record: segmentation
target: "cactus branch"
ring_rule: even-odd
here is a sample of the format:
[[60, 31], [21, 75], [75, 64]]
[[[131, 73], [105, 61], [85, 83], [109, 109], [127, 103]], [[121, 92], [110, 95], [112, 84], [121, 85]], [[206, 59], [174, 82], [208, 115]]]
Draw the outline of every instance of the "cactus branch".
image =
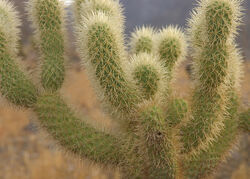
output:
[[[113, 110], [122, 114], [123, 115], [130, 113], [135, 109], [135, 105], [137, 104], [139, 100], [131, 83], [128, 81], [127, 76], [124, 72], [123, 67], [123, 62], [125, 62], [125, 58], [123, 42], [120, 31], [116, 29], [115, 24], [111, 23], [110, 17], [107, 16], [103, 13], [99, 12], [85, 19], [78, 33], [78, 39], [79, 51], [83, 60], [85, 65], [96, 84], [96, 86], [104, 95], [104, 101], [108, 106], [112, 106]], [[102, 97], [102, 94], [98, 95]]]
[[162, 98], [164, 91], [167, 85], [166, 77], [166, 73], [164, 67], [160, 62], [154, 55], [146, 53], [141, 53], [133, 56], [131, 61], [128, 67], [128, 73], [130, 76], [130, 81], [134, 81], [137, 88], [142, 97], [147, 100], [152, 99], [156, 99], [154, 98], [160, 99]]
[[234, 7], [239, 5], [232, 2], [227, 0], [213, 0], [211, 1], [205, 1], [208, 3], [202, 3], [200, 8], [204, 8], [203, 13], [200, 16], [205, 22], [204, 32], [201, 34], [205, 34], [204, 38], [205, 40], [201, 50], [194, 54], [196, 73], [195, 76], [199, 78], [196, 79], [196, 86], [194, 92], [192, 106], [191, 105], [192, 114], [187, 125], [183, 130], [183, 136], [182, 141], [184, 144], [184, 150], [186, 153], [190, 152], [195, 153], [200, 149], [207, 149], [211, 140], [215, 140], [220, 134], [220, 132], [224, 127], [224, 115], [226, 112], [226, 107], [229, 101], [229, 97], [226, 95], [227, 77], [229, 71], [230, 49], [228, 43], [231, 39], [233, 31], [233, 24], [237, 24], [239, 17], [237, 18], [238, 12], [234, 12]]
[[100, 132], [84, 122], [84, 120], [78, 119], [69, 107], [68, 107], [58, 94], [54, 93], [47, 93], [40, 96], [39, 97], [36, 104], [34, 108], [37, 114], [41, 124], [59, 143], [61, 145], [66, 149], [83, 157], [85, 157], [99, 163], [116, 165], [120, 164], [124, 160], [123, 155], [121, 148], [121, 142], [117, 138], [103, 132]]
[[153, 51], [153, 46], [154, 46], [153, 42], [155, 34], [155, 32], [153, 28], [151, 27], [145, 27], [143, 26], [142, 28], [138, 28], [132, 33], [130, 41], [130, 50], [132, 54], [147, 53], [152, 53]]
[[38, 93], [37, 89], [28, 77], [20, 68], [15, 60], [17, 56], [17, 44], [19, 32], [18, 26], [20, 25], [20, 21], [11, 3], [4, 1], [0, 1], [0, 77], [1, 75], [0, 82], [0, 90], [3, 96], [5, 96], [8, 100], [17, 105], [27, 107], [31, 107], [36, 101]]
[[64, 12], [62, 2], [55, 0], [30, 0], [27, 7], [29, 14], [30, 19], [32, 20], [35, 30], [36, 38], [40, 40], [38, 40], [42, 57], [42, 64], [41, 81], [43, 86], [45, 90], [55, 91], [59, 89], [62, 85], [64, 81], [65, 71], [65, 56], [64, 51], [65, 51], [64, 16]]
[[165, 124], [165, 119], [162, 111], [152, 101], [151, 103], [143, 105], [140, 110], [139, 115], [139, 122], [140, 120], [139, 129], [139, 135], [142, 139], [140, 140], [145, 141], [140, 148], [142, 152], [147, 152], [142, 156], [148, 156], [149, 164], [149, 171], [152, 178], [175, 178], [177, 170], [177, 159], [176, 152], [174, 146], [172, 133], [170, 127], [169, 129], [166, 123]]

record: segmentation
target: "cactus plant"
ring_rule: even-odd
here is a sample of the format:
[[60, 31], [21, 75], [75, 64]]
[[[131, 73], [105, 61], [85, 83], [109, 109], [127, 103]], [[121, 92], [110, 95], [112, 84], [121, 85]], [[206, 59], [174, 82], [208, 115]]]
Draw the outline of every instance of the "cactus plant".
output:
[[[25, 71], [18, 65], [17, 48], [20, 20], [12, 4], [6, 0], [0, 0], [0, 93], [11, 102], [20, 106], [33, 109], [37, 115], [41, 126], [67, 150], [81, 157], [86, 158], [103, 165], [110, 165], [117, 168], [121, 171], [123, 178], [204, 178], [211, 175], [217, 166], [227, 157], [229, 152], [237, 141], [238, 136], [242, 131], [249, 132], [249, 109], [239, 113], [239, 90], [241, 74], [242, 58], [235, 43], [235, 38], [242, 15], [241, 8], [241, 0], [201, 0], [192, 14], [186, 36], [181, 28], [170, 26], [158, 31], [150, 27], [137, 28], [131, 35], [130, 52], [126, 51], [124, 36], [124, 19], [121, 4], [116, 0], [75, 0], [74, 4], [75, 22], [75, 33], [77, 40], [77, 49], [98, 96], [107, 114], [119, 123], [121, 132], [117, 134], [112, 134], [107, 131], [100, 131], [76, 115], [74, 111], [67, 105], [61, 96], [59, 91], [64, 81], [66, 57], [65, 9], [61, 0], [29, 0], [27, 9], [35, 31], [35, 36], [38, 43], [41, 59], [40, 85], [36, 85]], [[187, 43], [190, 44], [193, 63], [194, 89], [189, 102], [177, 96], [173, 91], [172, 84], [178, 72], [178, 64], [185, 59], [187, 52]]]

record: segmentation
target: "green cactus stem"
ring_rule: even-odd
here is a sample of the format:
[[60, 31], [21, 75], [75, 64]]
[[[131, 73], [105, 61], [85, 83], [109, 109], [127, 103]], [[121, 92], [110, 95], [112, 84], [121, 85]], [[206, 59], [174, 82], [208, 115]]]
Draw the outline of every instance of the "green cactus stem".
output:
[[188, 111], [188, 107], [187, 102], [183, 99], [172, 99], [168, 105], [168, 108], [166, 110], [166, 120], [169, 126], [171, 127], [175, 127], [182, 122], [182, 121], [186, 115]]
[[184, 33], [177, 27], [171, 26], [170, 26], [161, 30], [157, 36], [156, 37], [156, 41], [155, 50], [156, 54], [158, 54], [161, 61], [163, 62], [166, 69], [168, 73], [168, 77], [169, 81], [171, 81], [174, 74], [173, 74], [176, 69], [181, 62], [185, 58], [186, 54], [186, 50], [187, 46]]
[[124, 59], [125, 55], [123, 44], [123, 40], [119, 31], [115, 29], [115, 24], [112, 23], [108, 16], [100, 12], [87, 19], [85, 19], [84, 26], [81, 27], [82, 31], [78, 32], [78, 41], [79, 51], [84, 62], [85, 66], [88, 70], [89, 74], [92, 76], [92, 80], [95, 81], [98, 94], [101, 90], [104, 95], [104, 104], [113, 108], [114, 109], [110, 111], [115, 111], [125, 115], [129, 113], [135, 109], [135, 105], [139, 102], [139, 100], [132, 85], [128, 80], [123, 68], [123, 64], [126, 60]]
[[206, 3], [201, 3], [203, 9], [205, 23], [204, 34], [206, 33], [204, 45], [199, 53], [195, 53], [194, 59], [196, 64], [194, 67], [196, 68], [196, 86], [194, 92], [191, 108], [192, 112], [189, 123], [183, 128], [182, 141], [184, 144], [184, 152], [187, 153], [191, 152], [196, 154], [199, 149], [204, 150], [208, 148], [210, 141], [218, 138], [221, 130], [225, 127], [223, 122], [227, 104], [230, 100], [226, 94], [227, 77], [229, 68], [228, 65], [230, 57], [229, 49], [230, 49], [227, 43], [230, 39], [234, 22], [238, 20], [238, 18], [234, 13], [234, 8], [238, 4], [233, 4], [227, 0], [212, 0]]
[[65, 71], [65, 42], [64, 23], [65, 19], [64, 18], [64, 14], [62, 2], [55, 0], [30, 0], [28, 4], [28, 10], [30, 19], [32, 20], [35, 31], [36, 39], [37, 37], [39, 43], [42, 60], [41, 71], [42, 69], [41, 76], [41, 81], [43, 86], [45, 90], [55, 91], [59, 89], [62, 85], [64, 81]]
[[155, 34], [155, 32], [153, 28], [151, 27], [145, 27], [143, 26], [142, 28], [138, 28], [132, 33], [130, 41], [130, 50], [132, 54], [136, 54], [138, 55], [140, 53], [152, 53], [153, 51], [153, 42]]
[[136, 86], [138, 87], [138, 90], [142, 97], [147, 100], [156, 98], [161, 99], [163, 95], [165, 88], [167, 85], [166, 79], [166, 75], [164, 70], [164, 66], [151, 54], [145, 53], [140, 53], [140, 54], [133, 56], [129, 66], [128, 67], [128, 72], [130, 75], [131, 81], [134, 81]]
[[11, 102], [17, 105], [26, 107], [30, 107], [36, 102], [37, 94], [38, 96], [38, 91], [26, 74], [18, 67], [17, 61], [14, 60], [17, 56], [17, 42], [19, 38], [18, 36], [19, 32], [18, 26], [20, 25], [20, 21], [12, 5], [6, 1], [0, 1], [0, 77], [0, 88], [1, 94], [7, 98]]
[[148, 104], [144, 104], [140, 109], [139, 115], [140, 115], [138, 119], [140, 123], [138, 131], [140, 138], [141, 136], [141, 141], [145, 141], [141, 145], [140, 149], [144, 156], [148, 156], [149, 163], [149, 167], [148, 167], [150, 178], [176, 178], [177, 174], [177, 158], [174, 143], [173, 136], [171, 130], [167, 125], [165, 120], [163, 111], [154, 104], [154, 102], [149, 102]]
[[58, 94], [54, 93], [45, 93], [39, 97], [35, 105], [34, 109], [37, 114], [41, 124], [59, 143], [62, 146], [66, 149], [83, 157], [85, 157], [99, 163], [116, 165], [120, 164], [124, 160], [121, 147], [121, 143], [117, 138], [103, 132], [100, 132], [95, 129], [82, 120], [76, 117], [72, 110], [67, 106], [63, 100]]

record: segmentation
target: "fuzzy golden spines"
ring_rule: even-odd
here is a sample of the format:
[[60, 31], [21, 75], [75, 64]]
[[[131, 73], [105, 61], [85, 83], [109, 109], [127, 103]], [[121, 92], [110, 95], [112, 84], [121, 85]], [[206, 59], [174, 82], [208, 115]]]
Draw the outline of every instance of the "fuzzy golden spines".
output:
[[111, 135], [104, 132], [99, 131], [95, 129], [90, 125], [86, 123], [83, 119], [79, 119], [59, 95], [60, 94], [48, 92], [39, 96], [34, 108], [35, 111], [41, 124], [59, 143], [62, 146], [66, 149], [80, 156], [88, 158], [98, 163], [118, 165], [124, 161], [121, 147], [122, 147], [121, 142], [115, 137]]
[[83, 22], [78, 31], [78, 42], [79, 50], [84, 64], [86, 68], [93, 81], [97, 91], [100, 97], [104, 95], [104, 102], [106, 106], [112, 106], [113, 111], [124, 114], [130, 113], [138, 102], [138, 99], [133, 86], [128, 80], [123, 68], [126, 61], [125, 51], [123, 42], [122, 31], [121, 29], [117, 28], [115, 22], [111, 20], [113, 18], [108, 16], [102, 12], [99, 12], [85, 18]]
[[[188, 21], [189, 30], [188, 28], [189, 41], [192, 43], [189, 45], [196, 45], [196, 48], [204, 45], [204, 41], [211, 40], [210, 43], [217, 42], [219, 38], [224, 39], [232, 39], [238, 34], [237, 30], [242, 21], [242, 10], [241, 4], [242, 0], [203, 0], [199, 1], [197, 6], [191, 13], [191, 17]], [[216, 21], [220, 18], [223, 19], [220, 21]], [[210, 34], [210, 37], [207, 36]]]
[[157, 34], [155, 38], [156, 42], [155, 47], [155, 53], [159, 55], [160, 60], [164, 62], [166, 68], [170, 75], [180, 62], [185, 59], [185, 58], [187, 51], [187, 45], [185, 36], [181, 29], [177, 27], [171, 26], [170, 26], [163, 29]]
[[[232, 89], [228, 82], [231, 74], [230, 69], [231, 62], [233, 57], [231, 52], [230, 43], [233, 43], [232, 35], [237, 27], [234, 27], [239, 18], [238, 16], [232, 14], [240, 14], [240, 12], [233, 11], [236, 9], [240, 10], [238, 1], [216, 0], [210, 1], [201, 1], [200, 6], [196, 9], [199, 13], [193, 14], [193, 20], [190, 20], [191, 36], [190, 40], [192, 43], [193, 50], [195, 85], [191, 108], [191, 115], [186, 127], [184, 127], [182, 140], [185, 149], [184, 151], [193, 155], [199, 154], [199, 152], [209, 150], [210, 144], [217, 140], [220, 136], [225, 127], [225, 116], [228, 112], [227, 110], [230, 106], [231, 102], [230, 101], [231, 97], [227, 94], [228, 88]], [[218, 14], [214, 16], [208, 17], [209, 13], [218, 11]], [[212, 25], [208, 23], [214, 22], [209, 18], [216, 18], [216, 19], [212, 29], [210, 29]], [[225, 34], [221, 38], [217, 33], [224, 31], [225, 29]], [[238, 84], [238, 79], [237, 77], [232, 80]], [[202, 27], [199, 30], [196, 26]], [[204, 37], [201, 42], [201, 36]], [[223, 15], [227, 16], [226, 19]], [[237, 4], [231, 4], [235, 2]]]
[[138, 135], [140, 138], [140, 143], [139, 141], [140, 147], [141, 155], [145, 157], [145, 161], [150, 166], [143, 166], [149, 169], [149, 174], [150, 178], [166, 178], [173, 179], [177, 177], [177, 152], [175, 149], [172, 130], [170, 129], [165, 120], [164, 113], [158, 105], [157, 99], [154, 101], [149, 101], [145, 103], [140, 105], [138, 112], [138, 118], [139, 124], [138, 131]]
[[74, 18], [77, 24], [80, 23], [81, 19], [81, 18], [82, 14], [81, 16], [82, 11], [81, 13], [82, 8], [82, 4], [87, 1], [85, 0], [75, 0], [73, 5], [74, 7]]
[[65, 71], [65, 32], [64, 34], [65, 29], [63, 4], [58, 0], [30, 0], [27, 8], [29, 13], [29, 17], [33, 24], [35, 31], [35, 35], [38, 40], [41, 54], [41, 79], [42, 85], [45, 90], [55, 91], [61, 88], [64, 81]]
[[239, 25], [241, 20], [242, 10], [240, 5], [242, 1], [240, 0], [212, 0], [205, 2], [203, 6], [204, 7], [206, 24], [206, 29], [208, 36], [207, 35], [208, 40], [211, 44], [216, 43], [225, 43], [227, 39], [234, 37], [232, 36], [236, 34], [237, 34], [237, 28]]
[[238, 134], [238, 126], [239, 126], [237, 113], [238, 107], [238, 100], [236, 94], [231, 92], [229, 104], [228, 102], [227, 106], [227, 114], [224, 114], [224, 120], [223, 122], [224, 126], [221, 130], [219, 136], [213, 140], [207, 145], [209, 145], [206, 149], [202, 149], [194, 155], [189, 155], [185, 157], [182, 165], [184, 173], [184, 176], [191, 179], [195, 178], [196, 179], [209, 177], [219, 165], [220, 163], [224, 162], [229, 155], [232, 149], [233, 145], [235, 145]]
[[19, 28], [21, 24], [18, 14], [15, 9], [12, 3], [11, 3], [6, 0], [2, 0], [1, 2], [0, 0], [0, 24], [1, 32], [5, 34], [6, 39], [8, 39], [8, 43], [5, 44], [8, 49], [12, 55], [16, 54], [18, 51], [17, 46], [18, 48], [18, 42], [20, 39], [20, 30]]
[[19, 35], [20, 29], [19, 30], [20, 21], [14, 8], [12, 4], [6, 1], [0, 1], [0, 77], [1, 75], [0, 84], [0, 88], [2, 95], [6, 97], [10, 101], [15, 104], [26, 107], [31, 107], [35, 103], [38, 93], [36, 88], [28, 77], [21, 69], [18, 64], [16, 60], [17, 56], [17, 44], [19, 39]]
[[147, 53], [151, 53], [153, 52], [154, 42], [153, 42], [155, 34], [155, 30], [151, 27], [147, 27], [143, 26], [144, 27], [138, 28], [135, 30], [136, 31], [132, 33], [130, 41], [130, 50], [132, 54]]
[[167, 85], [166, 77], [166, 73], [164, 67], [164, 65], [152, 54], [144, 53], [140, 53], [140, 54], [132, 56], [132, 58], [127, 68], [127, 71], [129, 75], [130, 79], [130, 81], [133, 81], [138, 90], [138, 91], [143, 98], [147, 100], [158, 98], [156, 99], [161, 99]]
[[121, 27], [118, 28], [123, 28], [124, 21], [123, 8], [119, 2], [120, 1], [112, 0], [85, 0], [85, 1], [81, 3], [81, 10], [79, 15], [81, 16], [81, 19], [79, 19], [79, 23], [81, 23], [82, 18], [87, 17], [87, 16], [93, 14], [91, 13], [101, 12], [105, 13], [108, 16], [112, 17], [117, 23], [118, 26], [118, 23]]
[[230, 57], [228, 43], [231, 43], [233, 35], [236, 33], [237, 26], [239, 25], [240, 13], [239, 1], [217, 0], [212, 0], [202, 4], [204, 9], [204, 26], [205, 24], [204, 32], [200, 35], [204, 34], [204, 44], [203, 49], [200, 53], [196, 58], [200, 58], [199, 66], [198, 64], [199, 71], [197, 75], [199, 75], [199, 82], [201, 83], [201, 87], [209, 91], [213, 88], [218, 88], [223, 82], [227, 73], [228, 65], [228, 61]]
[[239, 127], [241, 127], [241, 123], [238, 116], [239, 101], [238, 92], [241, 74], [241, 56], [237, 49], [231, 49], [234, 47], [231, 43], [232, 47], [230, 50], [230, 56], [228, 65], [228, 72], [226, 84], [225, 89], [225, 98], [228, 98], [226, 105], [226, 109], [223, 115], [223, 128], [220, 130], [217, 138], [215, 138], [210, 142], [208, 148], [202, 149], [194, 155], [187, 155], [183, 163], [185, 174], [188, 178], [197, 178], [206, 177], [212, 174], [213, 172], [220, 163], [225, 161], [228, 156], [229, 156], [231, 151], [237, 140], [239, 133]]

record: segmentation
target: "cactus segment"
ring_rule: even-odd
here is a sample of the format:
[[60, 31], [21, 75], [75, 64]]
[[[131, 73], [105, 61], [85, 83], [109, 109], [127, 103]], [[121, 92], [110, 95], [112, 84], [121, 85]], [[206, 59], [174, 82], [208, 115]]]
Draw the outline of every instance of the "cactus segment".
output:
[[124, 59], [125, 57], [122, 37], [120, 35], [119, 30], [117, 30], [111, 19], [103, 13], [99, 12], [100, 13], [95, 14], [84, 21], [84, 26], [82, 26], [78, 33], [78, 39], [79, 51], [83, 60], [84, 60], [84, 64], [92, 78], [93, 81], [95, 81], [98, 93], [102, 92], [99, 96], [105, 95], [103, 102], [108, 106], [112, 106], [113, 110], [111, 111], [116, 111], [122, 114], [127, 114], [134, 110], [135, 106], [139, 100], [135, 92], [133, 85], [128, 81], [127, 76], [124, 72], [123, 64], [126, 60]]
[[85, 157], [99, 163], [108, 164], [112, 164], [117, 165], [124, 160], [122, 156], [120, 143], [117, 138], [103, 132], [100, 132], [84, 122], [84, 120], [78, 119], [69, 107], [65, 103], [61, 97], [56, 93], [45, 93], [39, 97], [36, 104], [34, 108], [39, 120], [41, 124], [59, 143], [61, 145], [68, 150], [83, 157]]
[[160, 99], [162, 96], [166, 86], [167, 86], [166, 81], [166, 75], [164, 69], [164, 67], [158, 60], [155, 56], [145, 53], [141, 53], [138, 55], [133, 56], [130, 64], [128, 67], [128, 72], [130, 75], [131, 81], [134, 81], [136, 86], [138, 87], [138, 91], [140, 92], [142, 97], [147, 100], [152, 99], [156, 99], [154, 98]]
[[153, 28], [151, 27], [147, 27], [143, 26], [142, 28], [138, 28], [132, 33], [130, 41], [130, 50], [132, 54], [136, 54], [137, 55], [140, 53], [152, 53], [153, 51], [153, 42], [155, 34], [155, 32]]
[[[235, 20], [240, 19], [235, 15], [240, 13], [235, 12], [231, 2], [227, 0], [213, 0], [205, 3], [201, 3], [201, 12], [204, 13], [204, 28], [205, 32], [200, 33], [204, 35], [204, 43], [200, 50], [193, 54], [196, 81], [191, 108], [192, 113], [189, 121], [182, 131], [183, 136], [182, 141], [184, 144], [184, 152], [188, 153], [192, 151], [193, 154], [198, 152], [200, 149], [204, 150], [208, 149], [211, 140], [216, 140], [225, 126], [224, 122], [224, 116], [226, 112], [226, 107], [230, 100], [226, 93], [228, 76], [230, 76], [230, 60], [232, 57], [230, 54], [230, 47], [227, 43], [233, 41], [230, 38], [234, 32], [232, 29], [234, 28], [233, 23]], [[223, 38], [218, 34], [224, 33]], [[233, 5], [238, 7], [238, 4]], [[217, 14], [212, 15], [212, 12]], [[202, 13], [200, 18], [203, 18]], [[214, 20], [214, 24], [210, 24], [213, 22]], [[192, 32], [196, 33], [197, 31]], [[195, 37], [194, 33], [193, 37]]]
[[173, 137], [171, 129], [167, 125], [164, 118], [163, 111], [153, 103], [143, 105], [140, 109], [139, 114], [139, 135], [141, 138], [142, 144], [141, 148], [142, 152], [147, 153], [142, 156], [148, 156], [149, 164], [149, 171], [151, 178], [168, 178], [173, 179], [176, 177], [177, 163], [177, 159], [173, 142]]
[[33, 24], [35, 31], [36, 39], [37, 37], [39, 43], [42, 60], [41, 71], [42, 69], [41, 76], [41, 81], [43, 86], [45, 90], [55, 91], [61, 88], [64, 81], [65, 71], [65, 50], [64, 15], [64, 11], [62, 3], [58, 0], [30, 0], [28, 4], [28, 8], [29, 16]]
[[160, 60], [165, 63], [164, 64], [166, 69], [169, 74], [169, 79], [172, 79], [173, 73], [172, 75], [173, 72], [179, 64], [183, 61], [185, 56], [186, 56], [187, 44], [185, 38], [185, 36], [181, 29], [177, 28], [179, 27], [170, 26], [161, 30], [157, 36], [156, 35], [156, 40], [155, 51], [159, 56]]
[[237, 115], [237, 109], [238, 107], [237, 98], [233, 95], [228, 106], [231, 106], [229, 107], [227, 116], [225, 116], [224, 127], [220, 132], [220, 136], [210, 143], [208, 148], [205, 150], [200, 151], [198, 155], [195, 155], [186, 157], [183, 163], [183, 168], [184, 174], [186, 178], [195, 179], [204, 178], [210, 176], [222, 161], [224, 161], [226, 157], [230, 154], [230, 150], [232, 149], [233, 145], [236, 141], [238, 132], [237, 133], [238, 124]]
[[123, 29], [124, 22], [123, 9], [119, 1], [109, 0], [85, 0], [85, 2], [81, 3], [82, 10], [81, 11], [79, 15], [81, 16], [81, 19], [78, 20], [80, 24], [84, 17], [87, 17], [88, 15], [92, 15], [92, 13], [102, 12], [111, 17], [117, 22], [117, 26], [118, 24], [122, 27], [118, 27]]
[[171, 127], [175, 127], [182, 122], [182, 121], [186, 115], [188, 111], [188, 107], [187, 102], [183, 99], [174, 99], [169, 102], [166, 112], [166, 118], [167, 124]]
[[18, 26], [20, 25], [20, 21], [14, 9], [12, 4], [6, 1], [0, 1], [0, 90], [3, 96], [4, 96], [11, 102], [18, 105], [25, 107], [31, 107], [36, 101], [38, 93], [37, 89], [31, 81], [27, 76], [20, 68], [15, 60], [17, 57], [17, 42], [19, 39], [19, 30]]

